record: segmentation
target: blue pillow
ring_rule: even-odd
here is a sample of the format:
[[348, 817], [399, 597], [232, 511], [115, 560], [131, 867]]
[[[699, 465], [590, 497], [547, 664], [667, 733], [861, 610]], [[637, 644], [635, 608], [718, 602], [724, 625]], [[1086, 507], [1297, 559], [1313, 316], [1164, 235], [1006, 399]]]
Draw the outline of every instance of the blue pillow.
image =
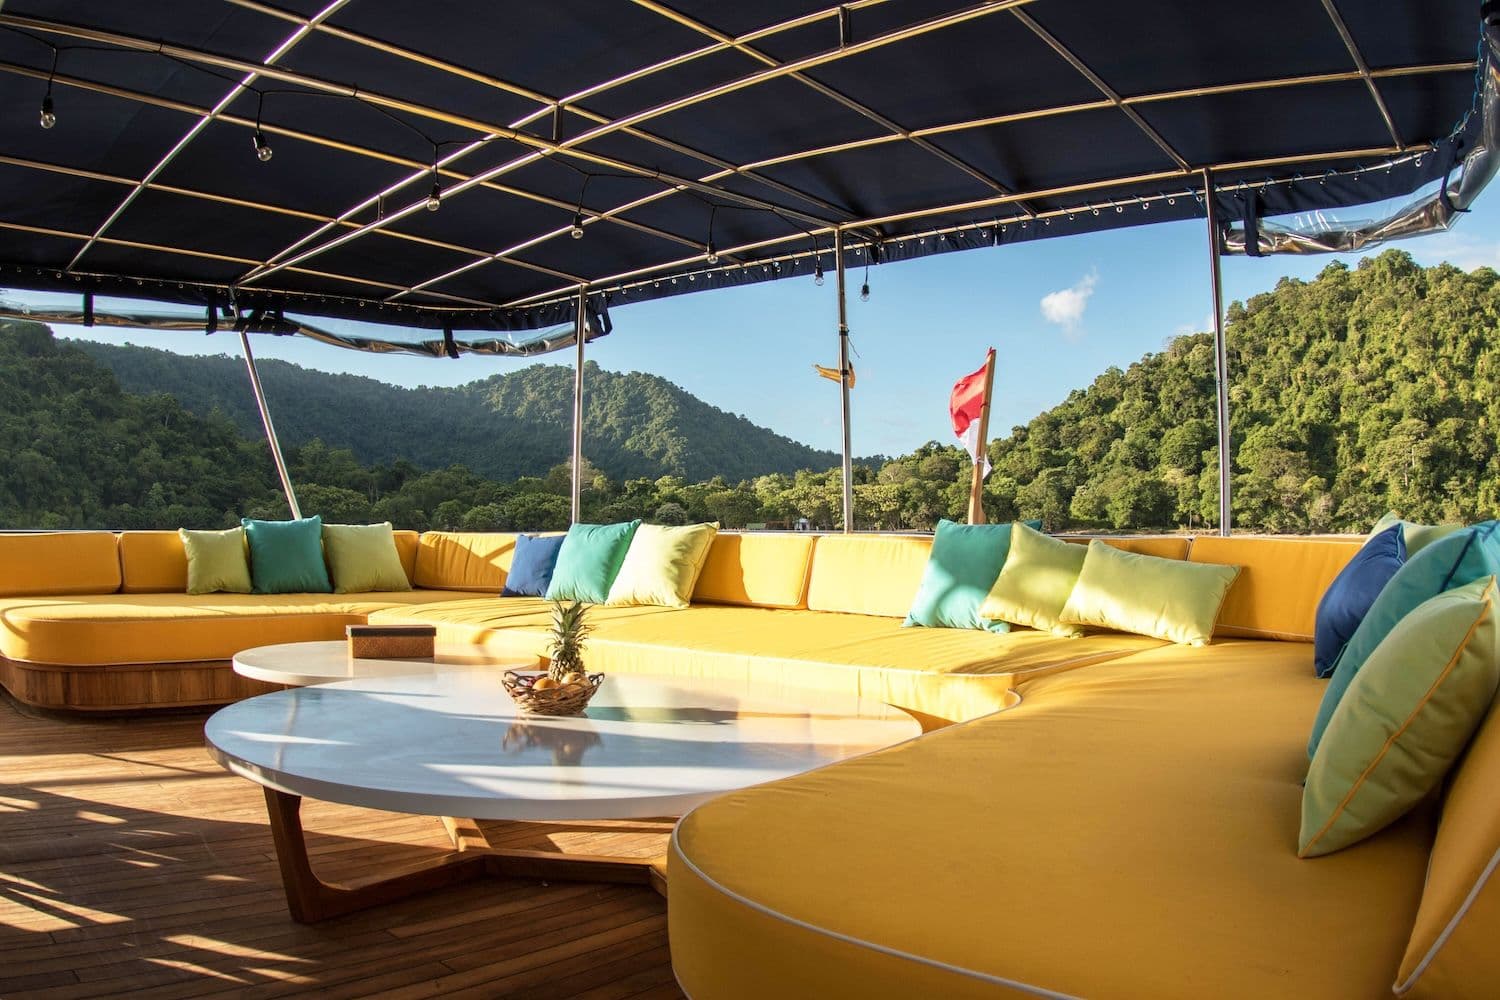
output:
[[1355, 676], [1375, 649], [1406, 615], [1426, 601], [1449, 590], [1466, 585], [1485, 576], [1500, 576], [1500, 522], [1487, 521], [1453, 533], [1430, 543], [1406, 561], [1381, 591], [1336, 660], [1333, 673], [1318, 710], [1308, 748], [1310, 757], [1314, 754], [1330, 719]]
[[542, 537], [523, 534], [518, 536], [512, 558], [512, 564], [501, 593], [505, 597], [531, 596], [542, 597], [549, 587], [565, 535]]
[[1009, 631], [1009, 625], [1004, 622], [991, 622], [979, 616], [980, 608], [999, 574], [1010, 548], [1011, 525], [962, 525], [943, 519], [937, 525], [930, 555], [917, 593], [903, 627], [918, 626]]
[[1314, 652], [1316, 677], [1326, 678], [1333, 673], [1336, 660], [1381, 591], [1406, 561], [1403, 527], [1397, 524], [1373, 536], [1334, 580], [1322, 597], [1316, 613]]
[[333, 588], [323, 556], [321, 517], [314, 516], [298, 520], [272, 521], [243, 518], [242, 522], [249, 548], [253, 592], [259, 594], [300, 593], [331, 593]]

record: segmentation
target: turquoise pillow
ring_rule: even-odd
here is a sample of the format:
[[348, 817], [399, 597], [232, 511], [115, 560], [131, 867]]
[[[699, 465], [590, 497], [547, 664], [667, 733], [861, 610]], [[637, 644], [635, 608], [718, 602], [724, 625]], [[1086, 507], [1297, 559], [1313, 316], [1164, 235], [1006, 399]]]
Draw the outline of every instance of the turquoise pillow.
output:
[[917, 626], [1008, 631], [1010, 625], [1001, 621], [992, 622], [980, 616], [980, 608], [999, 574], [1010, 548], [1011, 525], [963, 525], [944, 519], [937, 524], [929, 558], [917, 593], [903, 627]]
[[1405, 616], [1431, 598], [1488, 576], [1500, 576], [1500, 522], [1488, 521], [1455, 532], [1433, 541], [1409, 558], [1382, 589], [1337, 658], [1331, 678], [1316, 717], [1308, 748], [1309, 757], [1313, 757], [1331, 718], [1352, 681], [1372, 653]]
[[253, 592], [259, 594], [298, 593], [330, 593], [333, 589], [323, 557], [321, 517], [315, 516], [298, 520], [268, 521], [245, 518], [242, 523], [249, 546]]
[[601, 604], [606, 602], [610, 589], [622, 565], [634, 534], [641, 521], [637, 519], [627, 522], [603, 525], [575, 524], [567, 532], [557, 556], [557, 561], [545, 595], [547, 600], [581, 601]]

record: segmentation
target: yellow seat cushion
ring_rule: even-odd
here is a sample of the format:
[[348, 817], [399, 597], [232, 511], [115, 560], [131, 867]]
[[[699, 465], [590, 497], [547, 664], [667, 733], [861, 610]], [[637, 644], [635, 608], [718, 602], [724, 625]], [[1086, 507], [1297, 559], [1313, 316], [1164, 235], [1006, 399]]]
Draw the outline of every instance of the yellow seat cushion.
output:
[[671, 845], [669, 919], [673, 968], [686, 994], [725, 1000], [786, 996], [871, 998], [1033, 996], [1191, 998], [1309, 997], [1368, 1000], [1388, 994], [1420, 892], [1431, 834], [1418, 816], [1315, 865], [1295, 857], [1307, 730], [1323, 687], [1306, 667], [1312, 652], [1305, 645], [1230, 640], [1208, 648], [1167, 647], [1023, 683], [1018, 708], [824, 769], [719, 797], [681, 819]]
[[741, 534], [720, 532], [714, 539], [693, 593], [692, 602], [794, 609], [806, 608], [808, 576], [816, 537], [809, 533], [759, 533]]
[[517, 535], [513, 533], [470, 533], [429, 531], [422, 534], [418, 542], [414, 566], [413, 583], [418, 588], [492, 593], [498, 595], [503, 588], [511, 564]]
[[342, 638], [345, 625], [363, 623], [371, 612], [394, 605], [427, 603], [470, 597], [467, 593], [427, 591], [346, 595], [316, 594], [212, 594], [197, 596], [161, 593], [9, 598], [0, 601], [0, 653], [12, 660], [33, 663], [69, 665], [188, 662], [223, 660], [244, 649], [274, 643]]
[[1394, 987], [1397, 995], [1430, 1000], [1493, 996], [1500, 991], [1500, 887], [1500, 794], [1500, 704], [1494, 702], [1455, 772], [1443, 803], [1421, 901]]
[[[644, 607], [597, 607], [590, 610], [591, 633], [583, 656], [589, 669], [609, 673], [712, 678], [755, 684], [758, 690], [808, 688], [853, 692], [910, 710], [932, 726], [995, 712], [1013, 703], [1012, 690], [1024, 678], [1101, 662], [1160, 645], [1159, 640], [1119, 635], [1066, 639], [1030, 630], [999, 634], [968, 630], [900, 628], [900, 620], [872, 616], [704, 605], [681, 610]], [[393, 609], [372, 615], [373, 622], [435, 624], [442, 644], [475, 646], [499, 653], [523, 645], [528, 652], [545, 653], [548, 609], [502, 599], [466, 601], [407, 610]]]
[[187, 584], [187, 561], [183, 542], [177, 531], [140, 530], [120, 532], [118, 539], [119, 555], [122, 573], [121, 593], [185, 593]]
[[122, 580], [116, 535], [110, 532], [96, 531], [0, 534], [0, 596], [33, 595], [107, 594], [119, 590]]
[[1194, 562], [1242, 567], [1221, 608], [1214, 635], [1312, 642], [1317, 606], [1330, 583], [1362, 547], [1362, 540], [1202, 536], [1194, 539], [1188, 558]]
[[819, 535], [814, 548], [806, 607], [812, 610], [904, 618], [910, 609], [931, 552], [932, 538], [925, 537], [867, 535]]

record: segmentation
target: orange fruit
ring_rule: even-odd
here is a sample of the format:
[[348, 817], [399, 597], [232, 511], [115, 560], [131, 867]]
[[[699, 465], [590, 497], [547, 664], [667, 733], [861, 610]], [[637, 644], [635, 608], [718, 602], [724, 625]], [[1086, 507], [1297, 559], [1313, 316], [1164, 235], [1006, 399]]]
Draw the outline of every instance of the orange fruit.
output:
[[545, 675], [538, 678], [532, 685], [532, 690], [537, 691], [552, 689], [558, 686], [558, 682]]

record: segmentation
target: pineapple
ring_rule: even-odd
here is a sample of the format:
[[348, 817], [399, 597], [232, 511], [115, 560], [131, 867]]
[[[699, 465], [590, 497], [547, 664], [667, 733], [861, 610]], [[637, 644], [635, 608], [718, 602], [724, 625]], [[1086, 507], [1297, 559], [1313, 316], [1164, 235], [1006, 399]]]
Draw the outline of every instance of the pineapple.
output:
[[550, 663], [547, 676], [557, 683], [576, 683], [584, 674], [582, 655], [584, 640], [590, 629], [586, 622], [587, 605], [580, 601], [567, 602], [555, 601], [552, 605], [552, 620], [548, 648]]

